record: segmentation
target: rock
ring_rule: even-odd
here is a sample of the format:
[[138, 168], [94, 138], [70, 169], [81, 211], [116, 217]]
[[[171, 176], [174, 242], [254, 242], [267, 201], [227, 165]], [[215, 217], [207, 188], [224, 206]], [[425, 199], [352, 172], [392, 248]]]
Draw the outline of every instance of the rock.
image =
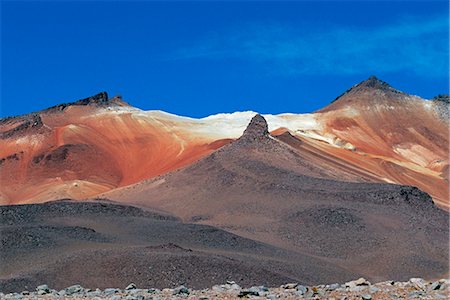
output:
[[36, 288], [36, 292], [24, 292], [4, 294], [0, 292], [0, 299], [50, 299], [81, 298], [98, 300], [102, 299], [117, 300], [160, 300], [165, 299], [169, 300], [184, 299], [200, 299], [204, 300], [215, 299], [223, 299], [246, 298], [275, 300], [280, 299], [303, 299], [316, 300], [320, 299], [339, 300], [359, 299], [363, 300], [382, 299], [449, 299], [445, 293], [449, 280], [443, 279], [433, 282], [428, 282], [420, 278], [413, 278], [406, 282], [382, 282], [372, 285], [366, 280], [361, 278], [342, 285], [337, 283], [326, 285], [319, 285], [307, 287], [296, 283], [289, 283], [276, 288], [270, 288], [263, 286], [253, 286], [243, 290], [234, 281], [229, 281], [225, 284], [213, 286], [212, 288], [192, 291], [184, 286], [180, 286], [174, 289], [164, 289], [163, 291], [155, 289], [137, 289], [134, 283], [129, 285], [123, 290], [112, 288], [103, 291], [98, 289], [94, 290], [86, 289], [78, 285], [71, 286], [57, 293], [55, 290], [49, 289], [47, 285], [42, 285]]
[[348, 291], [355, 292], [361, 292], [367, 289], [368, 286], [363, 286], [364, 285], [360, 286], [354, 286], [347, 288], [350, 290]]
[[241, 291], [240, 292], [238, 295], [239, 298], [250, 296], [259, 296], [259, 293], [255, 291], [245, 290]]
[[216, 285], [212, 287], [212, 291], [219, 293], [221, 293], [226, 290], [224, 286]]
[[326, 287], [323, 286], [317, 286], [312, 288], [315, 294], [315, 295], [322, 296], [320, 297], [321, 299], [323, 295], [324, 296], [326, 292], [325, 292], [324, 288]]
[[104, 290], [104, 292], [107, 296], [108, 295], [114, 294], [119, 292], [119, 290], [114, 288], [108, 288]]
[[79, 285], [73, 285], [69, 287], [68, 286], [65, 290], [64, 288], [65, 294], [66, 295], [70, 295], [74, 294], [81, 293], [84, 291], [84, 288]]
[[429, 289], [432, 290], [440, 290], [442, 285], [441, 284], [439, 281], [435, 281], [437, 282], [433, 282], [430, 286]]
[[136, 289], [136, 285], [134, 283], [130, 283], [125, 289], [126, 290], [131, 290]]
[[[304, 294], [301, 294], [307, 299], [312, 298], [315, 294], [313, 291], [310, 290], [308, 291]], [[299, 293], [298, 291], [297, 293]]]
[[327, 290], [332, 291], [338, 289], [340, 286], [340, 284], [336, 283], [332, 284], [327, 286]]
[[256, 114], [251, 120], [244, 132], [242, 136], [247, 136], [256, 137], [261, 135], [265, 135], [265, 136], [269, 135], [268, 126], [268, 125], [265, 119], [262, 115], [258, 114]]
[[351, 288], [351, 287], [360, 286], [366, 286], [370, 285], [370, 282], [363, 278], [359, 278], [359, 279], [353, 281], [347, 282], [346, 281], [345, 286]]
[[270, 290], [267, 287], [263, 286], [254, 286], [248, 289], [250, 291], [256, 292], [260, 294], [262, 294], [267, 292]]
[[408, 294], [408, 298], [417, 298], [421, 297], [424, 293], [421, 291], [414, 291], [409, 293]]
[[426, 281], [424, 279], [420, 278], [411, 278], [409, 281], [411, 285], [415, 288], [419, 290], [425, 290], [426, 288]]
[[36, 291], [37, 291], [39, 295], [44, 295], [50, 293], [50, 289], [49, 289], [48, 285], [44, 284], [43, 285], [39, 285], [36, 289]]
[[94, 290], [96, 291], [90, 291], [86, 293], [86, 296], [91, 297], [101, 296], [102, 295], [102, 291], [98, 289]]
[[189, 295], [190, 293], [189, 289], [184, 286], [180, 286], [174, 289], [173, 290], [172, 294], [175, 295]]
[[226, 290], [231, 291], [237, 291], [241, 289], [241, 287], [233, 281], [226, 281], [228, 282], [224, 285], [217, 286], [213, 286], [212, 289], [218, 291], [222, 291]]
[[301, 285], [297, 285], [297, 287], [296, 288], [298, 293], [302, 293], [300, 294], [303, 295], [307, 293], [308, 289], [306, 286]]
[[282, 285], [281, 288], [286, 289], [293, 289], [298, 288], [296, 287], [300, 284], [296, 283], [287, 283], [289, 284]]

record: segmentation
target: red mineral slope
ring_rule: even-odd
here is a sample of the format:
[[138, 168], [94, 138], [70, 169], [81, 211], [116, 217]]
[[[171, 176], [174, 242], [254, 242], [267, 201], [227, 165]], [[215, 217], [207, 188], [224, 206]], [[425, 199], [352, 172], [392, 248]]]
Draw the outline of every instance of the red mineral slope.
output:
[[[93, 197], [110, 190], [125, 186], [187, 166], [240, 136], [256, 112], [238, 112], [230, 114], [219, 114], [200, 119], [182, 117], [158, 111], [144, 111], [130, 106], [117, 97], [109, 99], [105, 92], [95, 96], [69, 104], [64, 104], [28, 115], [0, 120], [0, 203], [30, 203], [68, 197], [78, 199]], [[441, 96], [433, 100], [427, 100], [398, 91], [374, 76], [354, 86], [322, 110], [309, 114], [293, 114], [265, 115], [271, 133], [300, 153], [308, 162], [320, 167], [322, 171], [314, 176], [350, 181], [383, 182], [415, 186], [430, 194], [440, 207], [449, 207], [448, 168], [449, 121], [448, 116], [448, 97]]]
[[381, 80], [373, 77], [353, 87], [328, 106], [318, 112], [324, 128], [322, 134], [330, 137], [336, 142], [351, 150], [352, 154], [330, 154], [339, 156], [360, 169], [370, 171], [386, 181], [400, 184], [416, 186], [429, 193], [439, 205], [448, 207], [449, 203], [448, 171], [449, 159], [449, 130], [448, 107], [443, 99], [438, 99], [434, 101], [427, 101], [416, 96], [412, 96], [396, 90]]
[[[358, 273], [363, 277], [383, 280], [424, 272], [429, 276], [448, 276], [448, 214], [434, 205], [430, 196], [414, 187], [380, 183], [367, 183], [343, 182], [341, 176], [350, 168], [341, 168], [336, 162], [323, 164], [324, 160], [305, 155], [307, 147], [298, 152], [290, 145], [306, 143], [295, 139], [288, 143], [289, 136], [274, 138], [269, 135], [267, 123], [261, 115], [256, 115], [240, 138], [181, 170], [167, 174], [126, 187], [105, 193], [104, 197], [112, 200], [135, 204], [170, 213], [189, 223], [199, 223], [217, 227], [241, 236], [300, 254], [308, 261], [312, 258], [320, 260], [324, 263]], [[356, 169], [353, 176], [359, 179], [364, 172]], [[348, 173], [346, 180], [351, 180], [352, 176]]]
[[7, 204], [40, 202], [67, 197], [75, 199], [88, 198], [117, 187], [126, 185], [176, 169], [192, 162], [225, 144], [227, 140], [216, 139], [205, 135], [194, 134], [189, 131], [189, 122], [183, 122], [181, 127], [170, 114], [157, 113], [141, 115], [140, 110], [130, 107], [118, 97], [108, 99], [106, 93], [104, 93], [70, 104], [65, 104], [29, 115], [1, 120], [0, 177], [0, 204]]

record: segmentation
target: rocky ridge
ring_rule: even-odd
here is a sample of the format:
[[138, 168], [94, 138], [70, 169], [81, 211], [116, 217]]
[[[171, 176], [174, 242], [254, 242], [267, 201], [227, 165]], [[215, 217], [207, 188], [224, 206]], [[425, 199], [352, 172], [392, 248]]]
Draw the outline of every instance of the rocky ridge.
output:
[[115, 288], [99, 289], [91, 290], [78, 285], [73, 285], [59, 291], [52, 289], [46, 284], [38, 286], [35, 291], [25, 291], [6, 294], [0, 293], [0, 299], [84, 299], [88, 298], [97, 300], [104, 299], [118, 300], [123, 299], [131, 300], [170, 299], [243, 299], [329, 299], [352, 300], [361, 299], [365, 300], [388, 299], [447, 299], [450, 291], [450, 279], [444, 279], [432, 282], [419, 278], [412, 278], [406, 282], [387, 281], [373, 284], [363, 278], [341, 284], [337, 283], [313, 286], [307, 286], [297, 283], [290, 283], [275, 287], [255, 286], [248, 288], [242, 288], [233, 281], [228, 281], [224, 284], [201, 290], [193, 290], [183, 285], [175, 288], [156, 289], [152, 288], [138, 288], [133, 282], [123, 289]]
[[104, 91], [91, 96], [75, 101], [71, 102], [63, 103], [53, 106], [46, 108], [42, 110], [27, 114], [0, 118], [0, 124], [5, 124], [12, 121], [29, 121], [32, 125], [36, 126], [36, 122], [43, 122], [40, 120], [36, 120], [40, 114], [52, 113], [54, 112], [63, 111], [67, 108], [71, 106], [95, 106], [99, 107], [110, 106], [128, 106], [129, 104], [124, 101], [120, 95], [117, 95], [109, 99], [108, 93]]
[[353, 86], [340, 95], [334, 99], [331, 103], [335, 102], [341, 98], [346, 95], [360, 92], [370, 90], [377, 90], [394, 94], [400, 94], [404, 95], [406, 94], [394, 88], [386, 82], [379, 79], [375, 76], [371, 76], [366, 80], [361, 82]]
[[73, 102], [68, 103], [64, 103], [45, 109], [43, 112], [61, 111], [65, 109], [70, 106], [88, 106], [86, 105], [102, 106], [117, 105], [121, 106], [128, 105], [127, 103], [123, 101], [121, 96], [116, 96], [109, 98], [108, 93], [104, 91], [89, 97]]
[[435, 105], [436, 110], [438, 114], [444, 121], [449, 122], [450, 114], [449, 110], [450, 102], [450, 96], [447, 94], [441, 94], [436, 96], [431, 99]]

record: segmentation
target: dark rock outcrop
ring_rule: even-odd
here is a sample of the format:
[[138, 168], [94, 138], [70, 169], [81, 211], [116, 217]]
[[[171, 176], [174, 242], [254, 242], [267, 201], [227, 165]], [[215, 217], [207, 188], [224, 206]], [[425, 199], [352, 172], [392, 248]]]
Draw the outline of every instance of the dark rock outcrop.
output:
[[[23, 120], [18, 120], [19, 125], [9, 130], [2, 132], [0, 132], [0, 138], [3, 139], [9, 138], [14, 136], [17, 134], [22, 133], [29, 130], [30, 129], [37, 129], [42, 127], [43, 123], [41, 118], [39, 114], [31, 114], [26, 118], [21, 119]], [[9, 121], [14, 122], [14, 119], [12, 119], [6, 118], [8, 119], [0, 120], [0, 124], [5, 123]]]
[[63, 103], [46, 109], [41, 112], [62, 111], [70, 106], [85, 106], [89, 105], [98, 106], [121, 105], [126, 105], [126, 103], [122, 100], [121, 96], [116, 96], [112, 98], [109, 98], [107, 92], [104, 91], [97, 94], [77, 101], [68, 103]]
[[450, 95], [448, 94], [440, 94], [432, 98], [432, 100], [437, 102], [441, 102], [448, 105], [449, 103], [450, 105]]
[[406, 94], [394, 88], [386, 82], [379, 79], [375, 76], [370, 76], [368, 79], [361, 82], [353, 86], [340, 95], [334, 99], [331, 103], [335, 102], [344, 96], [350, 94], [367, 91], [370, 90], [377, 90], [389, 93], [401, 95], [406, 95]]
[[13, 128], [0, 133], [0, 139], [10, 138], [17, 135], [30, 130], [31, 129], [39, 129], [44, 125], [40, 115], [61, 112], [71, 106], [93, 106], [97, 107], [118, 106], [126, 106], [129, 104], [124, 101], [120, 95], [110, 98], [108, 96], [107, 92], [101, 92], [97, 94], [74, 102], [59, 104], [40, 111], [29, 114], [11, 117], [0, 118], [0, 125], [5, 125], [9, 128]]
[[450, 96], [447, 94], [440, 94], [436, 96], [432, 99], [432, 100], [435, 105], [435, 110], [439, 117], [448, 122], [450, 118], [450, 112], [449, 108], [450, 104]]
[[252, 141], [253, 140], [258, 140], [266, 138], [269, 136], [268, 125], [265, 119], [262, 115], [258, 114], [257, 113], [252, 119], [240, 138], [240, 140]]

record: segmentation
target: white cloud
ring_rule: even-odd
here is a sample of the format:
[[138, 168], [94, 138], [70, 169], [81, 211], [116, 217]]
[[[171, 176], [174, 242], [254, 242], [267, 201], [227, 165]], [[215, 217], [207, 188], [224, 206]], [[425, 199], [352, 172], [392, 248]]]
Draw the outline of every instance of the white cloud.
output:
[[274, 25], [262, 25], [242, 26], [239, 30], [217, 33], [200, 41], [193, 46], [180, 49], [174, 53], [172, 59], [240, 59], [263, 66], [267, 71], [285, 75], [306, 74], [353, 74], [406, 71], [425, 76], [445, 76], [448, 72], [449, 45], [448, 34], [448, 16], [440, 16], [431, 19], [405, 18], [395, 23], [375, 28], [354, 28], [338, 26], [332, 26], [328, 29], [318, 28], [312, 24], [298, 28], [290, 26]]

